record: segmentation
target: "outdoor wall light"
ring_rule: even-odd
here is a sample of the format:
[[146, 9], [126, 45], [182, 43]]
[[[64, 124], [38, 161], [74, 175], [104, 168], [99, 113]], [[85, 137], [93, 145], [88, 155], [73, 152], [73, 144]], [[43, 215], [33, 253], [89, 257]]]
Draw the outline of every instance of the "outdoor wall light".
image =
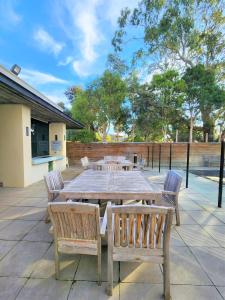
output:
[[21, 67], [16, 64], [15, 64], [11, 67], [10, 71], [17, 76], [18, 76], [21, 70]]

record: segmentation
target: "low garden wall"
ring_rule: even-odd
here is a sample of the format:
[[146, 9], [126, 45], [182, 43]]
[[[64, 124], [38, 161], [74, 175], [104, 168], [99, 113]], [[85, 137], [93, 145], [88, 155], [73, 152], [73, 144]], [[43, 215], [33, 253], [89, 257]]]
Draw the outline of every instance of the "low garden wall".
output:
[[[165, 167], [169, 166], [170, 160], [170, 146], [171, 148], [171, 161], [172, 167], [186, 167], [187, 151], [187, 143], [111, 143], [87, 143], [87, 144], [76, 142], [67, 142], [67, 155], [70, 165], [80, 163], [81, 157], [87, 156], [91, 161], [95, 161], [101, 159], [106, 155], [124, 155], [133, 160], [134, 154], [137, 154], [139, 160], [144, 160], [146, 166], [158, 167], [160, 158], [161, 167]], [[190, 146], [190, 167], [219, 167], [220, 157], [220, 143], [192, 143]]]

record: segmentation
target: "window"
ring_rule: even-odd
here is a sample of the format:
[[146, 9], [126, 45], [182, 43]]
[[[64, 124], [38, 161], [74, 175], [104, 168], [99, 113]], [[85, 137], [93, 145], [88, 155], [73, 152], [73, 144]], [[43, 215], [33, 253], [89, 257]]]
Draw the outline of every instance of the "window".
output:
[[36, 119], [31, 119], [31, 132], [32, 152], [32, 157], [42, 156], [46, 156], [49, 155], [49, 125], [46, 123], [40, 121], [34, 120]]

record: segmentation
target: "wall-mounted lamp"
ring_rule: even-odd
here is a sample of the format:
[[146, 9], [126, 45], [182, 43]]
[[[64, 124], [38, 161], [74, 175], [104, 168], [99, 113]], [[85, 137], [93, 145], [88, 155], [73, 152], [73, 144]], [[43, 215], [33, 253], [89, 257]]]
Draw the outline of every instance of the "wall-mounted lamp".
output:
[[18, 76], [21, 70], [21, 67], [16, 64], [15, 64], [11, 67], [10, 71], [17, 76]]

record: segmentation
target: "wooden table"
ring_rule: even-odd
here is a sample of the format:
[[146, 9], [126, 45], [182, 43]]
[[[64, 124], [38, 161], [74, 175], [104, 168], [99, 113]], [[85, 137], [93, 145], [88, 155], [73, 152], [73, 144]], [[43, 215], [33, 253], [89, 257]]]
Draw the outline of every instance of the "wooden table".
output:
[[127, 169], [128, 170], [132, 170], [134, 166], [134, 162], [133, 164], [130, 160], [119, 160], [113, 161], [113, 160], [111, 161], [102, 159], [102, 160], [97, 161], [92, 164], [97, 167], [95, 168], [98, 169], [96, 170], [101, 169], [102, 166], [108, 164], [112, 163], [113, 164], [117, 164]]
[[120, 171], [110, 172], [90, 170], [86, 170], [73, 180], [60, 191], [60, 196], [66, 199], [87, 199], [110, 200], [153, 200], [156, 202], [160, 201], [161, 197], [161, 192], [157, 191], [153, 184], [152, 184], [144, 177], [140, 171]]

